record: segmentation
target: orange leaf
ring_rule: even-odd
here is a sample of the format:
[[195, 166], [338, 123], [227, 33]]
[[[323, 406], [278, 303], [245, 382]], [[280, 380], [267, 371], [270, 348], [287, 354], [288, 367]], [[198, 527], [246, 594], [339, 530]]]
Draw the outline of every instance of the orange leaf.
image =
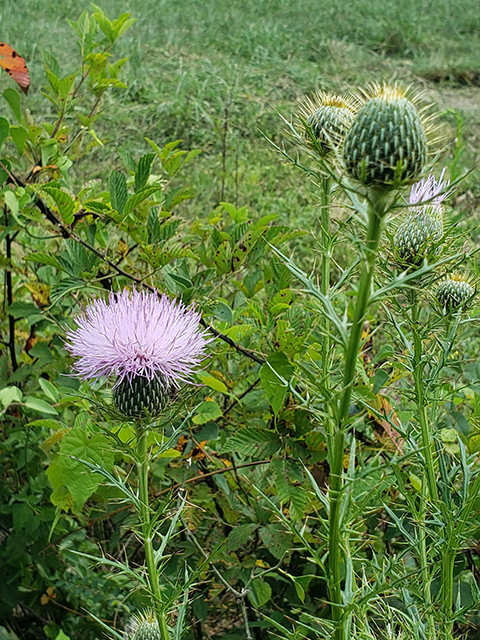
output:
[[0, 65], [20, 87], [26, 95], [31, 82], [25, 60], [13, 49], [5, 43], [0, 43]]

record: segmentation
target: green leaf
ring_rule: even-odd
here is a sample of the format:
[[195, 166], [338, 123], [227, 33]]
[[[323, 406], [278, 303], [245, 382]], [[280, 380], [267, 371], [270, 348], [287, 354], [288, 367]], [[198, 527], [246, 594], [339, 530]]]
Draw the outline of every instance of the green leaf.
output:
[[287, 385], [294, 372], [294, 368], [287, 357], [281, 352], [274, 352], [268, 358], [266, 363], [262, 365], [260, 372], [261, 383], [275, 414], [278, 414], [283, 405], [287, 391]]
[[272, 455], [281, 449], [281, 442], [278, 436], [274, 431], [255, 428], [245, 428], [239, 430], [237, 433], [228, 439], [223, 448], [223, 452], [236, 452], [248, 457], [261, 457]]
[[24, 260], [48, 265], [53, 267], [61, 271], [68, 273], [68, 272], [63, 266], [53, 255], [41, 252], [34, 252], [25, 256]]
[[16, 118], [19, 123], [21, 122], [21, 101], [19, 92], [12, 88], [8, 88], [3, 92], [3, 96], [11, 108]]
[[70, 640], [70, 637], [65, 634], [61, 629], [54, 640]]
[[41, 377], [39, 379], [39, 383], [42, 389], [47, 397], [54, 402], [58, 402], [58, 396], [59, 394], [57, 389], [51, 382]]
[[17, 148], [19, 155], [22, 155], [25, 143], [28, 137], [28, 131], [25, 127], [21, 126], [12, 126], [10, 129], [10, 134]]
[[214, 401], [205, 401], [197, 408], [196, 413], [192, 420], [194, 424], [204, 424], [209, 421], [218, 418], [222, 415], [222, 411], [218, 404]]
[[247, 207], [244, 206], [237, 210], [233, 204], [226, 202], [219, 202], [228, 213], [234, 222], [238, 224], [239, 223], [245, 222], [249, 219]]
[[132, 196], [127, 200], [123, 212], [123, 217], [125, 217], [132, 211], [140, 204], [149, 197], [162, 189], [162, 186], [157, 184], [143, 188]]
[[35, 304], [18, 301], [11, 304], [8, 308], [8, 314], [16, 318], [26, 318], [34, 314], [39, 314], [39, 308]]
[[128, 197], [126, 178], [122, 171], [114, 170], [110, 173], [109, 185], [111, 202], [112, 208], [116, 210], [122, 216]]
[[254, 523], [248, 523], [236, 527], [232, 529], [228, 536], [227, 541], [227, 546], [229, 551], [235, 551], [246, 543], [249, 539], [254, 531], [258, 528], [258, 524]]
[[2, 117], [0, 117], [0, 147], [2, 146], [9, 134], [10, 126], [9, 122], [6, 118]]
[[48, 184], [45, 185], [39, 190], [41, 194], [48, 194], [54, 203], [53, 208], [61, 217], [66, 224], [71, 224], [74, 220], [73, 212], [75, 207], [75, 202], [71, 196], [61, 188]]
[[22, 391], [18, 388], [14, 386], [8, 386], [0, 390], [0, 401], [3, 405], [5, 409], [13, 402], [21, 402], [23, 396]]
[[272, 590], [268, 582], [260, 578], [255, 578], [252, 584], [252, 590], [249, 592], [248, 597], [253, 606], [257, 608], [261, 607], [269, 601], [272, 595]]
[[260, 528], [259, 533], [260, 537], [268, 551], [276, 558], [280, 560], [291, 547], [293, 543], [293, 536], [279, 523], [272, 523]]
[[156, 153], [150, 153], [141, 157], [137, 165], [135, 172], [135, 192], [137, 192], [145, 186], [150, 175], [151, 166], [156, 156]]
[[219, 320], [224, 322], [233, 323], [233, 312], [231, 308], [223, 301], [219, 301], [216, 306], [214, 312], [214, 316]]
[[81, 509], [86, 500], [91, 496], [102, 481], [102, 476], [98, 473], [92, 473], [87, 466], [75, 458], [79, 458], [99, 466], [108, 471], [113, 467], [114, 457], [110, 442], [103, 434], [90, 434], [84, 429], [74, 428], [64, 435], [61, 442], [59, 453], [47, 470], [47, 475], [54, 491], [51, 497], [53, 503], [68, 506], [68, 497], [62, 487], [66, 488], [73, 499], [76, 509]]
[[227, 394], [228, 390], [226, 386], [223, 382], [207, 373], [202, 372], [198, 374], [198, 378], [199, 377], [203, 384], [216, 391]]
[[31, 396], [28, 396], [24, 398], [23, 402], [26, 407], [35, 411], [51, 415], [58, 415], [57, 410], [45, 401]]

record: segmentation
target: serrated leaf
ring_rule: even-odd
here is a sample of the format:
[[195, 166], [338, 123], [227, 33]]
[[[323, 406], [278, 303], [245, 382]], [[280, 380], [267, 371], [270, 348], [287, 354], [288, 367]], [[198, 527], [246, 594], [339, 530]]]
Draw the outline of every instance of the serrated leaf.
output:
[[236, 527], [232, 529], [228, 536], [227, 541], [227, 546], [229, 551], [235, 551], [246, 543], [251, 536], [252, 533], [258, 528], [258, 524], [254, 523], [248, 523]]
[[230, 437], [225, 444], [223, 448], [223, 452], [236, 452], [249, 457], [267, 456], [272, 455], [281, 449], [282, 444], [277, 434], [273, 431], [255, 428], [245, 428], [239, 430], [236, 434]]
[[268, 551], [276, 558], [280, 560], [291, 547], [293, 542], [293, 536], [279, 523], [270, 523], [260, 528], [259, 533], [260, 537]]
[[23, 404], [28, 408], [41, 413], [52, 415], [58, 415], [58, 411], [46, 401], [30, 396], [26, 396], [23, 401]]
[[60, 188], [48, 184], [39, 189], [41, 195], [47, 193], [54, 202], [53, 208], [57, 214], [58, 213], [66, 224], [71, 224], [74, 220], [73, 212], [75, 207], [75, 203], [73, 199], [70, 195]]
[[47, 470], [47, 475], [55, 491], [55, 495], [50, 496], [52, 500], [61, 505], [63, 500], [68, 505], [68, 497], [62, 493], [62, 487], [66, 487], [74, 500], [76, 509], [81, 509], [86, 501], [96, 489], [102, 480], [102, 476], [98, 473], [92, 473], [87, 466], [75, 458], [79, 458], [100, 466], [108, 471], [113, 467], [114, 455], [109, 440], [102, 434], [89, 434], [83, 429], [74, 428], [69, 430], [62, 439], [59, 453]]
[[195, 424], [204, 424], [209, 421], [218, 418], [222, 415], [222, 411], [218, 404], [214, 401], [205, 401], [196, 409], [196, 414], [191, 421]]
[[152, 195], [162, 189], [162, 185], [153, 185], [144, 188], [139, 191], [128, 199], [123, 210], [123, 217], [126, 217], [130, 213], [140, 204]]
[[34, 252], [27, 255], [24, 259], [28, 261], [34, 262], [51, 266], [59, 270], [67, 273], [68, 272], [63, 266], [53, 255], [41, 252]]
[[114, 170], [110, 173], [109, 185], [111, 204], [112, 208], [116, 210], [122, 216], [128, 197], [128, 192], [126, 178], [122, 171]]
[[145, 155], [140, 158], [136, 167], [135, 174], [135, 184], [134, 188], [136, 193], [145, 186], [150, 175], [151, 167], [152, 163], [156, 156], [156, 153], [150, 153]]

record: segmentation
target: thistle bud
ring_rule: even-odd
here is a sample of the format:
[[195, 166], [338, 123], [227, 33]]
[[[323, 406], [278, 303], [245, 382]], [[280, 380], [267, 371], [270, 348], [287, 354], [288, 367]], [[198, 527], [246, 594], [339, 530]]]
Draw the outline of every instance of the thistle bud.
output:
[[427, 158], [427, 137], [421, 115], [414, 104], [415, 100], [408, 97], [406, 91], [397, 86], [374, 85], [365, 92], [366, 101], [358, 111], [345, 137], [343, 155], [346, 168], [353, 177], [366, 186], [380, 186], [387, 187], [398, 186], [419, 176], [424, 169]]
[[155, 616], [152, 611], [147, 611], [141, 614], [133, 616], [126, 626], [125, 632], [124, 636], [125, 640], [161, 640], [160, 630]]
[[325, 155], [342, 142], [347, 131], [351, 124], [355, 114], [356, 107], [353, 101], [347, 96], [332, 95], [323, 92], [319, 92], [315, 94], [313, 99], [308, 98], [301, 106], [299, 112], [299, 117], [311, 128], [312, 132], [319, 144], [321, 151]]
[[151, 380], [142, 376], [135, 376], [130, 380], [126, 377], [122, 379], [119, 383], [115, 385], [112, 391], [113, 402], [117, 410], [128, 418], [132, 419], [144, 417], [147, 413], [150, 417], [158, 416], [165, 407], [169, 399], [169, 389], [164, 379], [158, 373]]
[[467, 302], [475, 295], [475, 289], [463, 275], [451, 275], [440, 283], [435, 293], [435, 295], [442, 307], [448, 312], [452, 311], [459, 307], [463, 306]]
[[417, 213], [410, 213], [406, 218], [399, 226], [394, 236], [394, 247], [400, 259], [413, 265], [417, 264], [434, 252], [436, 245], [443, 236], [443, 224], [441, 211], [431, 206], [430, 211], [424, 210]]

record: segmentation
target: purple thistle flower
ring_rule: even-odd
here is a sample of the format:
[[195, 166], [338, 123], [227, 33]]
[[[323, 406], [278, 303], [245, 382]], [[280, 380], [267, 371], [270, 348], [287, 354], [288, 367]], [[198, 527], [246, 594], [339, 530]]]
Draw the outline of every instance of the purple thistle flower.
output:
[[165, 295], [159, 296], [155, 293], [124, 290], [120, 293], [110, 293], [108, 301], [98, 298], [91, 302], [75, 320], [77, 327], [66, 331], [67, 340], [66, 347], [77, 360], [74, 365], [74, 369], [79, 378], [105, 381], [111, 376], [117, 376], [116, 388], [126, 379], [130, 387], [135, 379], [142, 378], [149, 382], [160, 379], [167, 389], [171, 387], [179, 388], [180, 384], [190, 382], [192, 373], [206, 357], [205, 348], [214, 338], [199, 328], [200, 314], [192, 307], [170, 299]]
[[430, 206], [439, 207], [444, 200], [456, 190], [453, 188], [447, 190], [450, 183], [450, 180], [443, 180], [446, 169], [444, 167], [438, 181], [437, 181], [432, 173], [426, 179], [424, 178], [412, 186], [409, 201], [409, 205], [415, 205], [427, 202]]

